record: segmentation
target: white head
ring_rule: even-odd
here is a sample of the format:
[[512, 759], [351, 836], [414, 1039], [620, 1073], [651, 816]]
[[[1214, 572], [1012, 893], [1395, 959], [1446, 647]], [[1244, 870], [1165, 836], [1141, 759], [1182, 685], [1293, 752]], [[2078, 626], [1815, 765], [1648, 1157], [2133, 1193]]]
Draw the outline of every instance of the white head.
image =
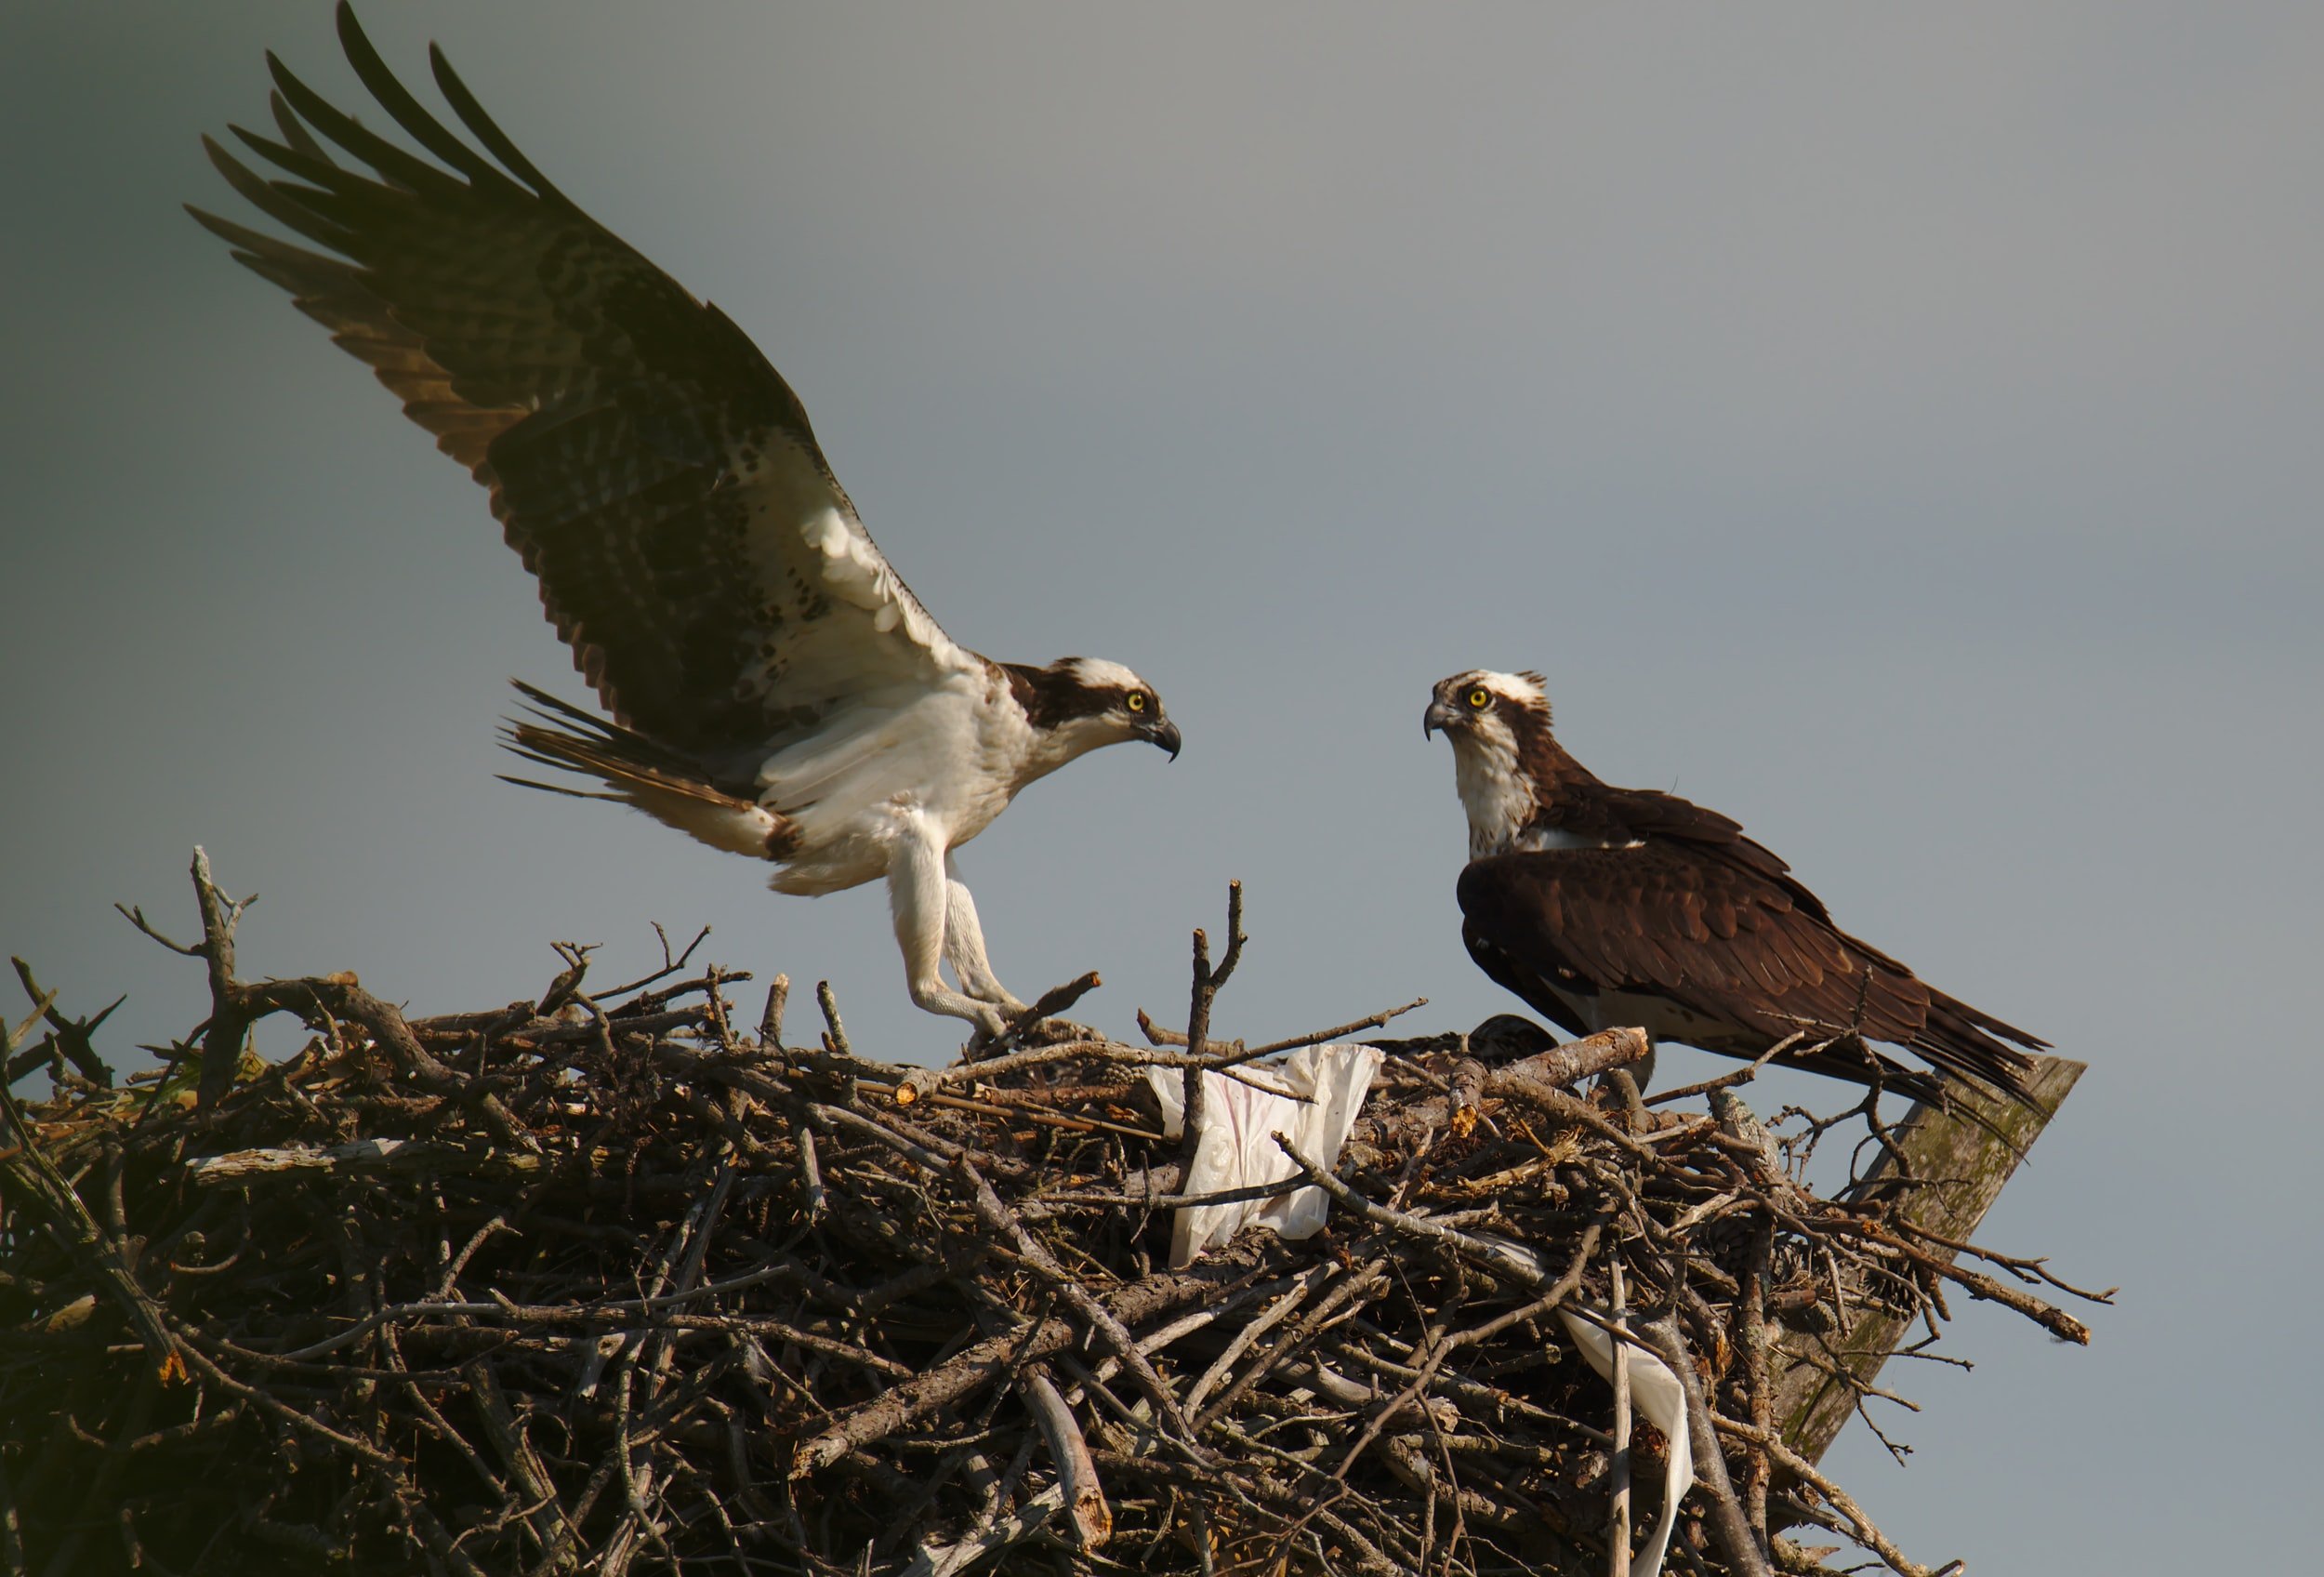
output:
[[1457, 789], [1468, 816], [1470, 855], [1473, 858], [1515, 847], [1519, 834], [1535, 813], [1538, 800], [1526, 760], [1550, 740], [1551, 711], [1541, 674], [1529, 671], [1512, 673], [1472, 669], [1437, 682], [1424, 716], [1424, 735], [1444, 731], [1454, 751]]
[[1040, 739], [1033, 776], [1038, 776], [1091, 749], [1140, 738], [1156, 745], [1175, 759], [1181, 747], [1180, 732], [1167, 715], [1155, 690], [1126, 666], [1102, 659], [1066, 657], [1042, 668], [1012, 664], [1002, 665], [1013, 694]]

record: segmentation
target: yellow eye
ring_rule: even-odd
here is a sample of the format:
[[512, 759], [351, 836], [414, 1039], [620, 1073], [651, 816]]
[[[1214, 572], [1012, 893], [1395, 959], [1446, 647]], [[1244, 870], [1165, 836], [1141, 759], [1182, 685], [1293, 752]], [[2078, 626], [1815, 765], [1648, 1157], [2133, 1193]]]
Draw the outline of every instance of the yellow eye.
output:
[[1131, 693], [1127, 696], [1125, 704], [1130, 713], [1142, 713], [1147, 705], [1147, 698], [1143, 693]]
[[1466, 698], [1468, 706], [1473, 709], [1483, 710], [1489, 705], [1490, 697], [1489, 692], [1481, 686], [1471, 690]]

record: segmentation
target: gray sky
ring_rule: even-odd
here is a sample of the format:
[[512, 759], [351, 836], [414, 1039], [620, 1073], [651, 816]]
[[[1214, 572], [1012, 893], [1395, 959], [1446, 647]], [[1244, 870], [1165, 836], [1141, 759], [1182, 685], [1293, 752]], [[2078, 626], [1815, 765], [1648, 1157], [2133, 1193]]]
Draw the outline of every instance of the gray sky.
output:
[[[2324, 1082], [2292, 998], [2323, 941], [2317, 433], [2324, 431], [2324, 16], [2313, 6], [2112, 4], [1920, 7], [847, 7], [373, 5], [373, 36], [409, 79], [431, 36], [552, 179], [749, 331], [791, 379], [872, 530], [955, 638], [1005, 660], [1112, 656], [1159, 685], [1188, 748], [1102, 752], [1042, 785], [963, 855], [1003, 974], [1021, 993], [1099, 967], [1085, 1015], [1125, 1032], [1135, 1006], [1182, 1014], [1186, 934], [1246, 881], [1254, 948], [1222, 1011], [1226, 1033], [1287, 1034], [1425, 993], [1417, 1027], [1462, 1027], [1511, 1006], [1464, 959], [1451, 891], [1463, 843], [1446, 750], [1418, 729], [1430, 682], [1468, 665], [1545, 669], [1566, 744], [1603, 775], [1716, 805], [1786, 855], [1851, 928], [2093, 1067], [1986, 1236], [2124, 1295], [2085, 1353], [1976, 1306], [1958, 1328], [1974, 1375], [1915, 1366], [1907, 1471], [1855, 1430], [1831, 1461], [1908, 1550], [1988, 1571], [2175, 1572], [2307, 1554], [2318, 1372], [2283, 1317], [2324, 1298], [2313, 1117]], [[629, 815], [499, 786], [493, 732], [511, 673], [582, 693], [479, 494], [359, 367], [177, 211], [187, 198], [235, 211], [195, 138], [265, 118], [264, 48], [349, 105], [325, 5], [125, 3], [0, 8], [0, 444], [6, 814], [0, 817], [0, 936], [82, 1012], [128, 989], [109, 1053], [191, 1027], [202, 983], [112, 914], [116, 898], [191, 932], [185, 860], [204, 842], [229, 888], [266, 894], [244, 930], [244, 968], [280, 975], [346, 967], [418, 1012], [479, 1007], [548, 979], [551, 938], [602, 942], [611, 974], [648, 961], [657, 919], [731, 966], [833, 981], [864, 1049], [920, 1061], [949, 1054], [951, 1026], [910, 1008], [877, 888], [809, 902], [765, 894], [759, 870]]]

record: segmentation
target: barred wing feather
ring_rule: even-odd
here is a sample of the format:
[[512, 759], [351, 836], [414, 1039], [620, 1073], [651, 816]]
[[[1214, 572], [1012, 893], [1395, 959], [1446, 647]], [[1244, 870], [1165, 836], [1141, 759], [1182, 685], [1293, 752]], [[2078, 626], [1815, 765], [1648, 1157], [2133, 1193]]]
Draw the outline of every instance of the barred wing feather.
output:
[[210, 157], [241, 195], [320, 252], [193, 210], [253, 270], [284, 288], [401, 399], [407, 414], [486, 487], [507, 539], [537, 578], [546, 609], [588, 681], [618, 722], [741, 780], [768, 749], [809, 733], [838, 706], [977, 670], [982, 662], [949, 640], [880, 553], [825, 460], [798, 396], [740, 329], [574, 205], [520, 153], [432, 48], [437, 84], [475, 146], [431, 115], [389, 72], [342, 4], [338, 30], [354, 70], [382, 108], [436, 163], [395, 144], [337, 110], [270, 56], [278, 138], [234, 132], [273, 171], [263, 177], [212, 141]]

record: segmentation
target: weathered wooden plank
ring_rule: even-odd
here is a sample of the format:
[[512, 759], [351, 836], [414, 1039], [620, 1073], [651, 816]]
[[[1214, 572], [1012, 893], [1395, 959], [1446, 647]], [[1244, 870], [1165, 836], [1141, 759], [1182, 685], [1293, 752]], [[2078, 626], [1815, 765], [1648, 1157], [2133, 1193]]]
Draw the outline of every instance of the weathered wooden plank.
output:
[[[1991, 1127], [1925, 1106], [1915, 1106], [1895, 1130], [1896, 1144], [1913, 1178], [1923, 1180], [1907, 1188], [1900, 1214], [1914, 1225], [1954, 1240], [1968, 1240], [2085, 1069], [2081, 1061], [2040, 1056], [2028, 1080], [2035, 1107], [1997, 1096], [1965, 1098]], [[1773, 1354], [1778, 1371], [1772, 1420], [1787, 1442], [1810, 1462], [1817, 1461], [1855, 1411], [1849, 1385], [1803, 1358], [1816, 1338], [1789, 1332]], [[1847, 1372], [1871, 1385], [1912, 1321], [1904, 1318], [1866, 1310], [1845, 1330], [1826, 1333], [1820, 1357], [1837, 1356]], [[1895, 1192], [1899, 1168], [1894, 1156], [1883, 1156], [1864, 1185], [1866, 1193]]]

